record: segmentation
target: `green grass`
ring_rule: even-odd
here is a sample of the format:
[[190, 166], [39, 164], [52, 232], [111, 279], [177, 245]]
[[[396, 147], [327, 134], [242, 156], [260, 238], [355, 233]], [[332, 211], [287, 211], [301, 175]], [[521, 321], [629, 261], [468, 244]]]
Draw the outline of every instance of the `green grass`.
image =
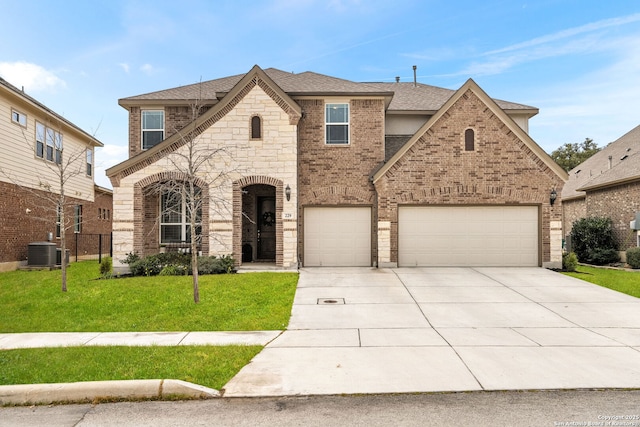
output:
[[0, 351], [0, 385], [21, 384], [59, 383], [85, 381], [142, 379], [179, 379], [219, 390], [245, 365], [263, 348], [259, 346], [227, 346], [221, 347], [205, 346], [155, 347], [77, 347], [24, 349]]
[[577, 271], [573, 273], [564, 272], [564, 274], [580, 279], [611, 289], [639, 298], [640, 298], [640, 272], [633, 272], [613, 269], [597, 268], [585, 266], [578, 266]]
[[[228, 275], [200, 276], [200, 304], [193, 303], [191, 277], [144, 277], [98, 280], [99, 264], [93, 261], [70, 264], [68, 272], [68, 293], [61, 292], [60, 271], [17, 271], [0, 274], [0, 333], [35, 332], [222, 331], [279, 330], [287, 327], [298, 277], [296, 273], [252, 273]], [[76, 347], [23, 349], [0, 351], [0, 385], [136, 379], [180, 379], [216, 389], [220, 389], [261, 350], [261, 346], [91, 347]]]
[[298, 277], [297, 273], [252, 273], [200, 276], [200, 304], [194, 304], [191, 276], [160, 276], [94, 280], [99, 276], [99, 264], [95, 262], [82, 262], [69, 265], [68, 274], [68, 292], [61, 292], [60, 271], [15, 271], [0, 274], [0, 333], [35, 332], [206, 331], [282, 330], [287, 327]]

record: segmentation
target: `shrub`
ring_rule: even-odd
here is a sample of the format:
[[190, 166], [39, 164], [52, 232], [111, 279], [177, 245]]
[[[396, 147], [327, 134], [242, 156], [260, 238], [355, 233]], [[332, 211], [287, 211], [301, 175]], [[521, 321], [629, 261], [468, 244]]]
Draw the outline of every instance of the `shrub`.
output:
[[563, 269], [566, 271], [571, 272], [575, 272], [577, 267], [578, 261], [576, 254], [574, 252], [570, 252], [563, 255]]
[[108, 278], [106, 277], [111, 277], [112, 273], [112, 259], [109, 257], [103, 257], [100, 264], [100, 275], [103, 277]]
[[[170, 252], [151, 255], [144, 258], [135, 260], [129, 264], [130, 270], [132, 275], [137, 276], [171, 275], [179, 275], [192, 274], [191, 263], [191, 255], [177, 252]], [[222, 274], [235, 272], [233, 257], [227, 255], [218, 257], [213, 256], [209, 257], [198, 257], [198, 268], [199, 274]]]
[[119, 261], [121, 262], [121, 263], [130, 265], [135, 262], [139, 261], [140, 259], [139, 255], [136, 253], [131, 252], [126, 255], [125, 259]]
[[199, 274], [222, 274], [231, 273], [235, 272], [234, 263], [234, 259], [228, 255], [217, 257], [213, 256], [207, 257], [198, 257], [198, 270]]
[[590, 263], [597, 265], [603, 265], [620, 261], [619, 252], [615, 249], [608, 248], [608, 249], [597, 248], [589, 252]]
[[626, 251], [626, 261], [632, 268], [636, 269], [640, 268], [640, 247], [635, 247], [637, 248], [631, 248]]
[[587, 217], [574, 222], [571, 232], [572, 249], [576, 254], [579, 261], [592, 264], [604, 264], [619, 260], [617, 252], [617, 245], [614, 237], [612, 222], [610, 218], [602, 217]]
[[163, 267], [159, 274], [161, 276], [178, 276], [185, 275], [187, 271], [187, 269], [181, 266], [172, 265], [168, 265], [164, 267]]

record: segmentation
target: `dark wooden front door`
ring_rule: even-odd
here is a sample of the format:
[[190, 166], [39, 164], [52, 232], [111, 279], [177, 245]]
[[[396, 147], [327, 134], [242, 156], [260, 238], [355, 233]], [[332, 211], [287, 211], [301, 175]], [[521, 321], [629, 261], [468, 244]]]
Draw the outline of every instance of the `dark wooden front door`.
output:
[[258, 210], [257, 256], [258, 260], [269, 261], [275, 261], [276, 243], [276, 220], [275, 197], [258, 197], [257, 204], [258, 202]]

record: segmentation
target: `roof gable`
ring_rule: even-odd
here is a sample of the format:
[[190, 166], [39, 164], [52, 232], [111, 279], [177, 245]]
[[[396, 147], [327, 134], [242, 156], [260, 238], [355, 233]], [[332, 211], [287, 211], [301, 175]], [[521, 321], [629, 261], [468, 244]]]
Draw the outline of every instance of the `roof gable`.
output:
[[537, 143], [500, 108], [496, 102], [492, 99], [470, 78], [462, 87], [453, 93], [453, 94], [435, 114], [421, 127], [401, 149], [392, 156], [373, 176], [374, 183], [387, 173], [416, 143], [440, 118], [444, 116], [451, 107], [468, 91], [472, 91], [491, 111], [495, 115], [552, 171], [563, 180], [567, 180], [567, 174]]
[[120, 179], [148, 166], [184, 145], [191, 138], [195, 138], [222, 118], [238, 104], [253, 88], [258, 86], [274, 100], [289, 116], [290, 124], [296, 124], [302, 115], [301, 107], [294, 101], [260, 68], [256, 65], [233, 86], [222, 100], [182, 129], [189, 129], [186, 134], [178, 132], [169, 137], [157, 145], [125, 161], [106, 170], [107, 176], [111, 179], [114, 186], [118, 186]]
[[[640, 179], [640, 126], [638, 126], [605, 147], [598, 152], [568, 172], [570, 177], [562, 191], [563, 200], [585, 197], [584, 191], [618, 184], [624, 182]], [[611, 161], [608, 160], [611, 155]]]

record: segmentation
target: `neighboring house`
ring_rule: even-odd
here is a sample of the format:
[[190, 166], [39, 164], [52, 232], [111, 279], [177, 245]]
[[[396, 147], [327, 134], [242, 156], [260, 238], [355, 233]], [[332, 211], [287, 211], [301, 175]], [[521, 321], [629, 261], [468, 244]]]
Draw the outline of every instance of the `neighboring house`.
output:
[[[177, 175], [169, 158], [175, 150], [184, 150], [184, 129], [196, 129], [198, 145], [212, 149], [224, 147], [230, 161], [217, 167], [235, 171], [229, 182], [216, 189], [229, 206], [228, 212], [213, 208], [213, 202], [203, 208], [201, 251], [205, 254], [233, 254], [237, 263], [270, 262], [285, 268], [303, 266], [561, 266], [561, 191], [567, 174], [528, 136], [528, 119], [539, 112], [536, 108], [492, 99], [471, 79], [456, 91], [410, 82], [382, 83], [358, 83], [310, 72], [296, 74], [255, 66], [248, 73], [123, 99], [118, 103], [129, 111], [129, 159], [106, 171], [114, 187], [114, 266], [131, 251], [145, 256], [189, 241], [186, 215], [158, 218], [164, 199], [152, 191], [155, 184]], [[190, 107], [197, 98], [204, 107], [201, 116], [192, 124]], [[205, 194], [215, 186], [203, 179], [199, 184]], [[552, 207], [550, 196], [555, 189], [559, 197]]]
[[638, 232], [630, 228], [630, 222], [635, 220], [640, 210], [640, 125], [617, 140], [611, 143], [569, 172], [569, 179], [565, 185], [562, 193], [563, 205], [563, 228], [566, 239], [570, 234], [573, 223], [578, 219], [591, 216], [610, 217], [613, 222], [614, 232], [621, 252], [632, 247], [640, 246], [640, 238]]
[[[59, 222], [55, 205], [48, 201], [52, 192], [59, 188], [60, 175], [55, 172], [59, 164], [66, 165], [71, 156], [77, 156], [78, 160], [71, 163], [65, 176], [68, 180], [64, 188], [67, 198], [65, 214], [74, 220], [73, 229], [67, 231], [67, 247], [73, 255], [76, 251], [74, 232], [81, 234], [110, 233], [112, 212], [112, 191], [94, 185], [95, 165], [94, 148], [103, 146], [101, 142], [0, 77], [0, 139], [2, 150], [0, 161], [0, 271], [15, 269], [26, 262], [29, 243], [46, 241], [50, 237], [53, 242], [59, 243]], [[72, 168], [81, 172], [73, 173]]]

